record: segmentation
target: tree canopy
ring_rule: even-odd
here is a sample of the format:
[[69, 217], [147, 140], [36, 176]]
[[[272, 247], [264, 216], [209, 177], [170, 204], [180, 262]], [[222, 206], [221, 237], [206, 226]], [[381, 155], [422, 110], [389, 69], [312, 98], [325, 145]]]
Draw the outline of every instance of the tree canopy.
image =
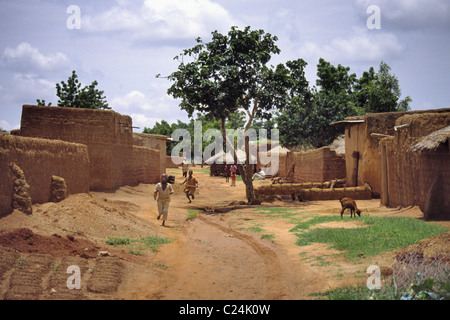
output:
[[330, 123], [342, 120], [347, 117], [379, 112], [404, 111], [409, 110], [410, 97], [400, 100], [401, 93], [398, 80], [394, 75], [390, 74], [390, 67], [384, 62], [380, 63], [379, 71], [375, 73], [373, 66], [358, 79], [355, 73], [350, 73], [350, 68], [339, 64], [336, 68], [329, 62], [321, 58], [317, 66], [317, 77], [316, 86], [308, 89], [309, 94], [293, 98], [279, 115], [276, 120], [280, 134], [280, 143], [286, 147], [293, 147], [316, 148], [328, 145], [341, 133], [339, 129], [329, 125]]
[[[281, 52], [276, 44], [277, 38], [261, 30], [252, 30], [247, 26], [243, 31], [233, 26], [227, 35], [222, 34], [216, 31], [212, 32], [212, 40], [206, 44], [198, 37], [197, 44], [193, 48], [184, 50], [176, 59], [180, 62], [177, 70], [167, 77], [173, 83], [167, 93], [177, 99], [181, 99], [180, 108], [187, 111], [190, 117], [195, 112], [199, 112], [211, 119], [220, 121], [223, 136], [228, 145], [232, 143], [226, 138], [225, 129], [225, 124], [239, 109], [243, 109], [247, 114], [247, 122], [244, 128], [244, 134], [250, 128], [255, 117], [271, 119], [273, 109], [281, 109], [295, 96], [305, 93], [306, 80], [304, 74], [305, 61], [300, 59], [275, 66], [268, 65], [272, 56]], [[249, 164], [242, 166], [240, 171], [247, 190], [247, 199], [251, 202], [255, 201]]]
[[[56, 94], [59, 98], [57, 106], [80, 108], [99, 109], [111, 109], [108, 105], [103, 91], [97, 89], [98, 82], [94, 81], [88, 86], [82, 87], [75, 70], [74, 70], [66, 82], [56, 83]], [[45, 105], [45, 100], [36, 99], [38, 105]], [[47, 104], [51, 106], [51, 103]]]

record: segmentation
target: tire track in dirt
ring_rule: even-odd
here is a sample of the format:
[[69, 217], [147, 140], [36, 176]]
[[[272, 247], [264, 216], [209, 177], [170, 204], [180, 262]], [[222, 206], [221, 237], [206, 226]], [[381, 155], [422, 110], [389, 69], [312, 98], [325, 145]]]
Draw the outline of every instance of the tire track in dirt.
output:
[[261, 245], [250, 236], [236, 231], [228, 227], [215, 223], [200, 215], [199, 214], [199, 219], [203, 222], [242, 241], [252, 248], [264, 261], [266, 270], [266, 288], [269, 288], [269, 294], [263, 299], [272, 300], [278, 300], [282, 298], [283, 294], [283, 290], [281, 269], [281, 265], [276, 253], [269, 248]]

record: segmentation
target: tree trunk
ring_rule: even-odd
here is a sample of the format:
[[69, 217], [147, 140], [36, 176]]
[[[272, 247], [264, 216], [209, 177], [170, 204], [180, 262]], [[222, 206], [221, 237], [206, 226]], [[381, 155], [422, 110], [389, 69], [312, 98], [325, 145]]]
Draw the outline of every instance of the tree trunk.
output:
[[246, 163], [243, 165], [239, 165], [239, 171], [241, 175], [243, 181], [246, 187], [246, 195], [248, 203], [248, 204], [252, 205], [256, 205], [261, 204], [261, 201], [256, 198], [253, 185], [253, 174], [252, 170], [253, 166], [250, 164], [249, 149], [249, 137], [247, 136], [246, 135], [245, 140]]
[[[237, 165], [239, 172], [246, 187], [246, 197], [249, 205], [254, 205], [261, 204], [261, 201], [256, 198], [253, 186], [253, 174], [252, 170], [253, 166], [250, 164], [249, 147], [249, 137], [245, 135], [245, 148], [246, 160], [245, 164], [237, 164], [237, 155], [236, 151], [234, 147], [228, 139], [226, 135], [225, 124], [225, 120], [223, 117], [221, 120], [221, 128], [223, 137], [226, 144], [227, 145], [233, 146], [234, 154], [234, 160]], [[250, 127], [257, 110], [258, 106], [258, 98], [256, 98], [254, 102], [252, 113], [248, 112], [249, 118], [244, 130], [244, 135]]]

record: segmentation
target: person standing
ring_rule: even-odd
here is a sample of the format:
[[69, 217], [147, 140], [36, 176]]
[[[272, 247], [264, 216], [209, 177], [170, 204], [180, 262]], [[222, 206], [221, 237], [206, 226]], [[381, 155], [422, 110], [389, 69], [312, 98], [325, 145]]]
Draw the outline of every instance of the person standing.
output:
[[237, 166], [234, 164], [230, 166], [230, 172], [232, 181], [231, 186], [235, 186], [236, 178]]
[[230, 167], [229, 169], [228, 165], [225, 164], [224, 169], [224, 175], [226, 179], [226, 182], [229, 182], [230, 172]]
[[162, 226], [165, 226], [165, 222], [168, 218], [168, 213], [170, 200], [170, 196], [173, 194], [173, 190], [172, 185], [168, 182], [168, 178], [166, 174], [161, 175], [161, 180], [156, 186], [154, 192], [154, 199], [157, 200], [158, 212], [158, 220], [163, 216]]
[[189, 166], [187, 162], [185, 161], [183, 161], [182, 166], [182, 175], [185, 179], [187, 177], [188, 169], [189, 171]]
[[231, 177], [232, 183], [231, 181], [231, 186], [236, 186], [235, 181], [236, 183], [236, 173], [233, 173], [232, 172]]

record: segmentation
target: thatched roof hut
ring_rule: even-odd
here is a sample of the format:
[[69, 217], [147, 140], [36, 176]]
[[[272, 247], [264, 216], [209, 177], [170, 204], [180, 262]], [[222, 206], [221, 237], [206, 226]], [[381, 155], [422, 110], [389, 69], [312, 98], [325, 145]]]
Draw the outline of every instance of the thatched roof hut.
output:
[[[234, 162], [234, 153], [231, 151], [226, 153], [226, 154], [222, 151], [211, 157], [205, 161], [207, 164], [220, 163], [233, 164]], [[245, 163], [246, 161], [246, 154], [244, 150], [242, 150], [238, 149], [237, 151], [236, 149], [237, 161], [239, 163]], [[250, 163], [256, 163], [256, 158], [254, 155], [250, 154]]]
[[450, 125], [439, 130], [433, 132], [425, 137], [415, 144], [411, 146], [411, 151], [415, 152], [420, 151], [430, 151], [435, 150], [442, 144], [447, 142], [450, 138]]
[[[227, 152], [226, 154], [222, 151], [206, 160], [206, 164], [210, 165], [210, 175], [215, 176], [219, 176], [223, 174], [225, 165], [234, 164], [234, 152]], [[236, 150], [237, 158], [237, 162], [242, 164], [246, 162], [246, 154], [244, 150], [239, 149]], [[256, 168], [256, 162], [257, 160], [255, 155], [250, 154], [250, 164], [254, 164], [253, 173]]]

